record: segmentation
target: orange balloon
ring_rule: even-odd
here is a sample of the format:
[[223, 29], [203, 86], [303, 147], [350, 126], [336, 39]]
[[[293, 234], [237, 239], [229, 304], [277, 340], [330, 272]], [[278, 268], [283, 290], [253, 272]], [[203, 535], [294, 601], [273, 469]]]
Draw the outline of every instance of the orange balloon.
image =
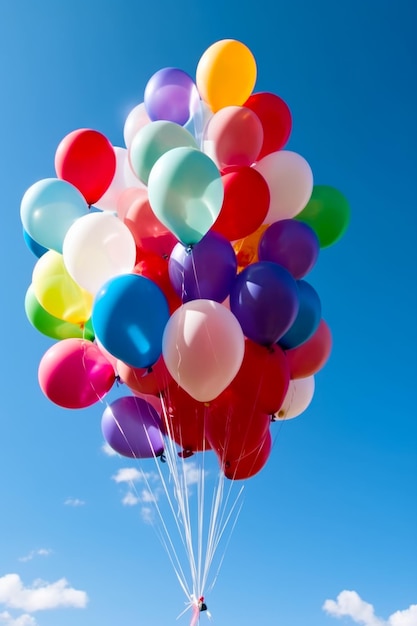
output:
[[234, 242], [233, 245], [237, 258], [238, 264], [238, 272], [242, 271], [246, 267], [252, 263], [259, 261], [258, 254], [258, 246], [262, 235], [269, 225], [263, 224], [258, 229], [248, 236]]
[[252, 93], [256, 82], [257, 71], [256, 62], [252, 53], [246, 45], [236, 40], [230, 39], [224, 39], [212, 44], [203, 54], [199, 61], [196, 72], [196, 83], [202, 100], [206, 102], [213, 112], [230, 105], [243, 105]]

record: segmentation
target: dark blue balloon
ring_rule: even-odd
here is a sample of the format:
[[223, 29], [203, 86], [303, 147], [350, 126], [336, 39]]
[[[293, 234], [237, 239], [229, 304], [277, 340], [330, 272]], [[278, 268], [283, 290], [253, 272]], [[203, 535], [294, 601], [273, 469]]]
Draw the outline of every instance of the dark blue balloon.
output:
[[259, 344], [268, 346], [278, 342], [291, 326], [297, 316], [299, 305], [298, 289], [296, 281], [286, 269], [274, 263], [264, 261], [251, 264], [240, 273], [235, 280], [230, 293], [230, 308], [240, 323], [246, 337]]
[[96, 296], [93, 307], [92, 320], [95, 334], [98, 340], [109, 353], [132, 367], [145, 368], [155, 364], [162, 352], [162, 338], [164, 330], [169, 318], [169, 310], [167, 301], [161, 289], [151, 280], [140, 275], [132, 274], [125, 274], [116, 277], [105, 283]]
[[306, 281], [301, 280], [297, 282], [299, 293], [299, 310], [297, 316], [289, 330], [281, 338], [278, 343], [285, 351], [296, 347], [302, 344], [310, 338], [318, 328], [321, 318], [322, 312], [320, 299], [314, 288]]
[[46, 248], [34, 240], [27, 232], [23, 227], [23, 237], [26, 244], [30, 251], [38, 258], [39, 258], [49, 250]]
[[320, 247], [318, 237], [312, 228], [308, 224], [291, 219], [286, 219], [272, 223], [264, 232], [259, 242], [258, 251], [258, 256], [261, 261], [269, 261], [277, 263], [288, 269], [295, 279], [300, 279], [308, 273], [314, 266], [318, 257]]
[[232, 244], [222, 235], [215, 232], [209, 231], [200, 241], [191, 248], [186, 248], [180, 243], [176, 244], [171, 253], [168, 265], [170, 280], [176, 292], [182, 299], [182, 303], [201, 298], [222, 302], [227, 298], [236, 275], [237, 269], [237, 260]]

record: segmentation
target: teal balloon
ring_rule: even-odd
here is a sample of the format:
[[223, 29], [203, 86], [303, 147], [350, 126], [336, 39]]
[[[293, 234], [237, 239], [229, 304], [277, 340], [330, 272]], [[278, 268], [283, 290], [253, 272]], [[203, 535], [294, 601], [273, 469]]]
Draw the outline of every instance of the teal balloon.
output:
[[197, 149], [186, 147], [179, 147], [168, 151], [158, 159], [151, 171], [148, 182], [148, 196], [151, 207], [156, 216], [184, 245], [188, 246], [198, 243], [210, 229], [216, 220], [222, 208], [224, 193], [221, 175], [215, 163], [205, 154]]
[[170, 121], [154, 121], [144, 126], [135, 136], [131, 144], [129, 152], [129, 158], [131, 166], [136, 175], [144, 184], [148, 184], [149, 175], [153, 166], [159, 158], [169, 150], [178, 147], [187, 147], [198, 148], [196, 141], [190, 132], [178, 124]]
[[25, 193], [21, 202], [20, 212], [23, 228], [34, 241], [45, 248], [56, 251], [62, 254], [63, 241], [68, 230], [75, 220], [86, 214], [88, 207], [83, 195], [71, 184], [66, 181], [56, 178], [47, 178], [39, 181], [32, 185]]
[[61, 340], [69, 338], [83, 338], [87, 340], [93, 341], [95, 337], [90, 319], [83, 326], [70, 323], [56, 317], [47, 312], [40, 304], [35, 295], [32, 285], [30, 285], [26, 293], [24, 306], [27, 318], [34, 328], [43, 334], [54, 339]]

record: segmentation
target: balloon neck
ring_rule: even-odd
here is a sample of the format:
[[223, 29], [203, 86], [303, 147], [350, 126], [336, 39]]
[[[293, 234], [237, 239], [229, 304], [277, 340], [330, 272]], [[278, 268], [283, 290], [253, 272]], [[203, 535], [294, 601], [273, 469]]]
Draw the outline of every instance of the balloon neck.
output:
[[191, 255], [191, 254], [193, 250], [193, 246], [194, 248], [193, 244], [190, 244], [186, 246], [185, 249], [187, 255]]
[[184, 450], [178, 453], [178, 456], [181, 458], [186, 459], [184, 458], [189, 458], [194, 455], [194, 453], [191, 449], [187, 448], [184, 449]]

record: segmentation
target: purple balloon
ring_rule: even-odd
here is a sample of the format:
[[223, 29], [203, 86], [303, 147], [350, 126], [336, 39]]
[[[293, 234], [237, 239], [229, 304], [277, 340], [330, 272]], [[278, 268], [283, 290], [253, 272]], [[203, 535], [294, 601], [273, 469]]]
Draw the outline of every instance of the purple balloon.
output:
[[292, 274], [294, 278], [299, 279], [306, 275], [313, 267], [317, 260], [320, 248], [318, 237], [312, 228], [305, 223], [290, 219], [286, 219], [272, 223], [264, 232], [259, 242], [258, 251], [259, 260], [274, 262], [284, 267]]
[[161, 120], [167, 120], [184, 126], [192, 116], [200, 99], [196, 85], [191, 76], [182, 70], [170, 67], [157, 71], [149, 80], [145, 88], [144, 97], [144, 103], [147, 114], [152, 121]]
[[315, 289], [307, 281], [301, 280], [297, 282], [299, 292], [299, 310], [297, 316], [289, 330], [282, 336], [278, 343], [281, 348], [288, 350], [299, 346], [309, 339], [317, 329], [321, 320], [321, 301]]
[[230, 308], [240, 323], [245, 336], [256, 343], [267, 346], [276, 343], [292, 325], [297, 315], [299, 307], [299, 300], [297, 283], [290, 273], [283, 267], [274, 263], [264, 261], [250, 264], [238, 275], [232, 287], [230, 295]]
[[172, 250], [168, 264], [168, 269], [171, 282], [176, 292], [182, 299], [183, 303], [200, 298], [223, 302], [228, 296], [237, 272], [237, 260], [232, 244], [222, 235], [210, 230], [200, 241], [191, 248], [186, 248], [180, 243], [176, 244]]
[[126, 396], [118, 399], [108, 406], [103, 413], [101, 425], [103, 436], [112, 449], [124, 456], [132, 458], [150, 458], [161, 455], [164, 449], [164, 444], [161, 429], [162, 425], [160, 417], [154, 407], [144, 399], [133, 396]]

